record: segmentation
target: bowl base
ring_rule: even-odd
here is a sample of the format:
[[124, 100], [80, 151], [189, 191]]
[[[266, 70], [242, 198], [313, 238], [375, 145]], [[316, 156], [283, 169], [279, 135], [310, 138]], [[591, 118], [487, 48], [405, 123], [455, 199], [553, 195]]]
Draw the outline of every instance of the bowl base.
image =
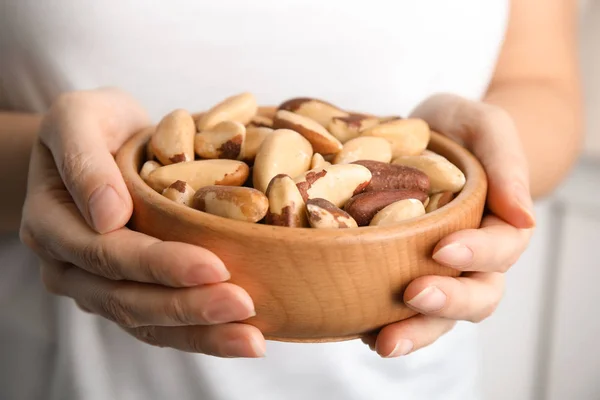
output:
[[265, 335], [265, 339], [271, 341], [285, 342], [296, 343], [318, 343], [339, 342], [352, 340], [359, 339], [363, 336], [359, 335], [354, 335], [334, 337], [314, 338], [302, 338], [280, 337], [266, 336]]

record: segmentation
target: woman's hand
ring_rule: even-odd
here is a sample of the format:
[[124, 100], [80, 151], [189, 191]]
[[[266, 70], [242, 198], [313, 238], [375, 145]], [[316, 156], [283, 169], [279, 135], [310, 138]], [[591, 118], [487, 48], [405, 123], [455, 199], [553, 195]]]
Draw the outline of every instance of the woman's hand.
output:
[[499, 108], [483, 103], [470, 101], [456, 96], [443, 94], [431, 97], [416, 108], [411, 116], [425, 119], [433, 130], [442, 133], [460, 143], [473, 152], [485, 168], [489, 182], [487, 202], [488, 213], [484, 216], [480, 229], [463, 230], [447, 236], [438, 243], [433, 252], [433, 259], [443, 265], [455, 268], [464, 273], [459, 277], [423, 276], [410, 283], [404, 294], [405, 304], [420, 314], [406, 320], [384, 327], [376, 337], [367, 337], [362, 340], [383, 357], [392, 357], [404, 355], [431, 344], [452, 328], [457, 320], [479, 322], [491, 315], [501, 300], [504, 287], [504, 273], [516, 262], [528, 245], [535, 223], [529, 185], [528, 166], [515, 125], [509, 115]]
[[184, 243], [166, 242], [129, 230], [125, 226], [132, 213], [132, 201], [113, 156], [126, 139], [150, 122], [141, 106], [124, 92], [110, 89], [63, 94], [53, 105], [44, 119], [38, 141], [33, 148], [30, 164], [27, 194], [20, 233], [22, 241], [40, 256], [43, 282], [50, 292], [74, 299], [81, 308], [111, 320], [142, 341], [155, 345], [225, 357], [261, 357], [265, 350], [265, 341], [259, 330], [251, 325], [235, 323], [255, 315], [253, 303], [244, 289], [226, 282], [230, 274], [220, 259], [205, 249]]

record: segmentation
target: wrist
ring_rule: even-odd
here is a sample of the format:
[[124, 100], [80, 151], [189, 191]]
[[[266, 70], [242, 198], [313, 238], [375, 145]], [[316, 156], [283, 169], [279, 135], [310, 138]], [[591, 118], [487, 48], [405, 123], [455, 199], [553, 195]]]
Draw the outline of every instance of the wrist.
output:
[[25, 196], [29, 161], [31, 150], [41, 123], [42, 114], [0, 111], [0, 177], [5, 195], [0, 200], [0, 234], [16, 232], [20, 226], [21, 209]]

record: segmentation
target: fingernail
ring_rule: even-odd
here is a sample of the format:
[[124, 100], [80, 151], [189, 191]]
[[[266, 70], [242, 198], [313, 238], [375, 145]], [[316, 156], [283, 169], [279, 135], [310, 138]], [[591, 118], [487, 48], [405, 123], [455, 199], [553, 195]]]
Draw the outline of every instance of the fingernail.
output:
[[225, 346], [226, 350], [225, 356], [230, 357], [264, 357], [266, 350], [263, 342], [259, 340], [253, 336], [249, 337], [251, 338], [246, 339], [242, 338], [238, 338], [229, 340]]
[[425, 289], [418, 294], [410, 300], [406, 302], [409, 305], [414, 308], [424, 312], [432, 312], [437, 311], [443, 308], [445, 304], [446, 300], [446, 295], [440, 290], [434, 286], [430, 286]]
[[240, 298], [236, 298], [231, 300], [226, 299], [209, 302], [204, 312], [204, 317], [208, 323], [215, 324], [244, 320], [256, 315], [252, 302], [244, 297]]
[[433, 254], [432, 258], [439, 263], [456, 268], [469, 266], [471, 264], [474, 255], [472, 250], [466, 246], [460, 243], [452, 243], [443, 247]]
[[414, 346], [413, 342], [409, 340], [405, 339], [400, 339], [396, 344], [394, 348], [389, 354], [384, 356], [385, 358], [389, 358], [403, 356], [411, 352]]
[[253, 336], [250, 339], [250, 344], [253, 351], [256, 357], [264, 357], [266, 352], [266, 347], [264, 341], [260, 340]]
[[217, 283], [229, 280], [231, 277], [230, 273], [223, 264], [216, 263], [218, 264], [205, 264], [195, 265], [190, 268], [186, 281], [186, 284], [191, 286], [195, 285]]
[[88, 207], [93, 228], [100, 233], [104, 233], [109, 232], [120, 227], [120, 220], [125, 209], [125, 204], [112, 186], [105, 184], [94, 191], [89, 200]]
[[535, 225], [535, 218], [533, 212], [533, 202], [531, 196], [529, 192], [524, 185], [519, 183], [515, 185], [515, 196], [518, 203], [521, 209], [525, 215], [522, 228], [524, 229], [529, 228], [533, 228]]

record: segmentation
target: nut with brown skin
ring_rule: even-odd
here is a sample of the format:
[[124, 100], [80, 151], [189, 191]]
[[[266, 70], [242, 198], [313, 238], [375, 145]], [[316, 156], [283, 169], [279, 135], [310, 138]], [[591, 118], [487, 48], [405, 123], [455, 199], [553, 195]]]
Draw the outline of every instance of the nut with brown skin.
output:
[[395, 202], [406, 199], [416, 199], [424, 203], [428, 197], [426, 193], [416, 190], [399, 189], [397, 190], [386, 190], [367, 192], [359, 194], [351, 198], [344, 206], [344, 210], [353, 217], [359, 226], [367, 226], [378, 212], [387, 206]]
[[421, 154], [428, 144], [431, 136], [428, 124], [424, 120], [411, 118], [412, 119], [402, 119], [394, 120], [374, 126], [361, 132], [361, 136], [374, 136], [383, 138], [389, 141], [392, 146], [392, 156], [395, 157], [410, 155], [416, 155]]
[[316, 198], [322, 198], [328, 200], [336, 206], [340, 207], [346, 203], [351, 197], [363, 191], [369, 183], [371, 179], [371, 174], [369, 170], [361, 165], [349, 164], [339, 164], [311, 170], [294, 179], [299, 190], [302, 196], [305, 201]]
[[410, 219], [425, 215], [425, 209], [423, 203], [416, 199], [405, 199], [392, 203], [385, 207], [375, 214], [369, 225], [372, 226], [385, 226], [396, 225]]
[[152, 161], [146, 161], [143, 165], [139, 173], [140, 177], [145, 181], [149, 180], [148, 179], [149, 174], [156, 169], [161, 167], [161, 164], [155, 161], [150, 160]]
[[196, 191], [192, 203], [192, 207], [200, 211], [230, 219], [254, 223], [259, 221], [264, 218], [267, 212], [269, 205], [267, 197], [261, 192], [252, 188], [228, 186], [206, 186]]
[[254, 188], [264, 193], [273, 177], [279, 174], [284, 174], [294, 177], [306, 172], [309, 168], [313, 152], [312, 147], [308, 140], [298, 133], [292, 130], [284, 129], [276, 130], [265, 138], [256, 156], [253, 171], [253, 178]]
[[196, 132], [193, 119], [188, 111], [181, 109], [177, 109], [163, 117], [156, 127], [155, 131], [151, 137], [149, 145], [150, 147], [149, 152], [164, 165], [194, 160], [194, 136]]
[[271, 128], [263, 127], [248, 126], [246, 129], [246, 137], [242, 149], [241, 159], [252, 164], [262, 144], [267, 136], [268, 136], [275, 131]]
[[355, 138], [359, 137], [360, 133], [361, 132], [374, 126], [380, 123], [379, 119], [375, 117], [356, 113], [349, 114], [351, 115], [332, 118], [328, 126], [328, 131], [341, 142], [344, 143]]
[[399, 157], [393, 160], [394, 164], [409, 166], [420, 170], [429, 176], [430, 184], [430, 188], [429, 193], [436, 193], [448, 191], [454, 193], [460, 192], [466, 183], [466, 178], [462, 171], [444, 157], [439, 155], [419, 155], [417, 156], [407, 156]]
[[360, 160], [370, 160], [388, 163], [391, 161], [392, 157], [391, 145], [387, 140], [377, 137], [370, 137], [357, 137], [346, 142], [340, 152], [336, 154], [333, 163], [336, 164], [345, 164]]
[[190, 206], [195, 192], [193, 188], [185, 182], [180, 180], [177, 180], [163, 191], [162, 194], [169, 199], [183, 205]]
[[332, 104], [319, 99], [304, 97], [297, 97], [284, 102], [277, 108], [280, 110], [286, 110], [309, 118], [319, 123], [322, 127], [327, 128], [334, 117], [343, 117], [348, 116], [348, 113], [333, 105]]
[[271, 225], [293, 227], [304, 227], [308, 226], [305, 203], [294, 181], [290, 176], [283, 174], [279, 174], [271, 180], [266, 191], [266, 195], [269, 201], [269, 209], [266, 215], [265, 223]]
[[332, 165], [330, 162], [326, 161], [324, 157], [319, 153], [314, 153], [311, 162], [310, 170], [311, 169], [323, 168]]
[[195, 135], [194, 144], [194, 150], [199, 157], [205, 159], [230, 159], [235, 160], [240, 158], [246, 135], [246, 129], [244, 125], [235, 121], [223, 121], [211, 128], [205, 130]]
[[181, 180], [187, 182], [195, 191], [205, 186], [218, 185], [241, 186], [247, 178], [249, 173], [249, 168], [244, 162], [233, 160], [196, 160], [194, 161], [180, 163], [159, 167], [150, 173], [147, 180], [147, 184], [160, 194], [167, 187], [177, 180]]
[[257, 113], [258, 109], [258, 105], [256, 99], [253, 94], [246, 92], [233, 96], [229, 97], [222, 101], [200, 116], [196, 122], [196, 127], [199, 132], [209, 129], [224, 121], [236, 121], [243, 125], [247, 125]]
[[426, 212], [429, 213], [441, 208], [450, 202], [454, 197], [453, 192], [440, 192], [442, 193], [437, 193], [430, 196], [430, 200], [426, 207]]
[[342, 144], [322, 126], [314, 120], [299, 114], [284, 110], [280, 110], [276, 113], [273, 124], [275, 129], [288, 129], [296, 131], [306, 138], [311, 144], [315, 152], [323, 154], [333, 154], [339, 152], [342, 148]]
[[273, 119], [262, 115], [255, 115], [252, 119], [247, 125], [247, 128], [254, 127], [273, 128]]
[[355, 220], [347, 213], [330, 202], [325, 199], [318, 198], [308, 200], [306, 207], [309, 222], [311, 227], [320, 229], [335, 228], [357, 228], [358, 226]]
[[422, 191], [428, 193], [430, 185], [429, 178], [424, 172], [412, 167], [369, 160], [359, 160], [352, 163], [366, 167], [372, 174], [372, 178], [370, 183], [364, 191], [371, 191], [395, 189], [413, 189]]

